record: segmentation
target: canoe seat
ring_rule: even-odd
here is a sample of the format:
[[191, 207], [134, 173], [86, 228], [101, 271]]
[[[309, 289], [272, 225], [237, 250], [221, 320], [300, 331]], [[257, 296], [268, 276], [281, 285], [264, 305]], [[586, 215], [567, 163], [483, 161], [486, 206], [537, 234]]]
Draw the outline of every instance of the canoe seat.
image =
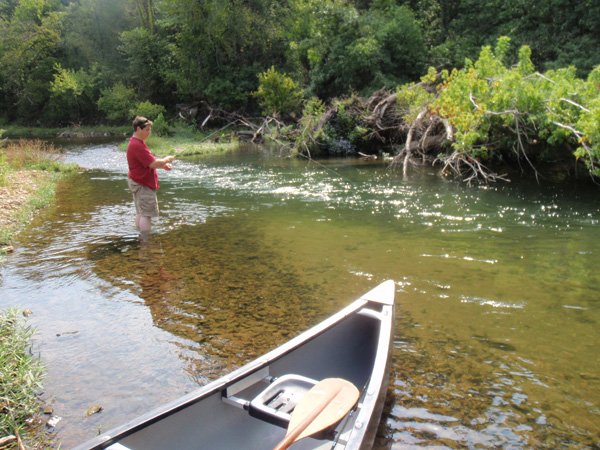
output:
[[307, 391], [308, 392], [318, 381], [303, 376], [292, 374], [287, 374], [278, 378], [252, 400], [249, 406], [249, 414], [254, 417], [282, 427], [287, 428], [290, 420], [291, 414], [296, 405]]

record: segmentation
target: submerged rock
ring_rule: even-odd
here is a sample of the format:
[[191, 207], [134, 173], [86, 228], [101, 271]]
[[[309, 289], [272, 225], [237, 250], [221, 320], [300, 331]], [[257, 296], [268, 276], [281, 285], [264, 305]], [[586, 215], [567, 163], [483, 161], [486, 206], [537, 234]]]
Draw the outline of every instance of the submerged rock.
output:
[[99, 405], [91, 405], [86, 411], [86, 416], [88, 416], [88, 417], [94, 414], [99, 413], [103, 410], [103, 407]]

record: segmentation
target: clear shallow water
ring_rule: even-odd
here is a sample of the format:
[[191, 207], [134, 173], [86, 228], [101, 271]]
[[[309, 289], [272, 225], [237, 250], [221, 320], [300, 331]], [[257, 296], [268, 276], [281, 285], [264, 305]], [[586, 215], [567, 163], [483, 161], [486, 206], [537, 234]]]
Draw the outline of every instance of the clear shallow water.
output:
[[[541, 188], [536, 185], [466, 187], [425, 172], [403, 178], [380, 163], [345, 160], [314, 162], [280, 159], [261, 152], [179, 161], [171, 173], [161, 172], [161, 214], [150, 246], [139, 246], [133, 227], [133, 206], [127, 190], [125, 156], [114, 147], [102, 145], [68, 150], [67, 157], [87, 170], [60, 186], [56, 205], [34, 220], [0, 274], [0, 303], [31, 309], [38, 332], [35, 347], [48, 367], [45, 396], [61, 419], [56, 429], [64, 449], [214, 379], [304, 330], [381, 281], [392, 277], [397, 282], [397, 315], [394, 366], [385, 416], [381, 424], [376, 448], [592, 448], [600, 446], [600, 341], [597, 261], [600, 254], [598, 188]], [[87, 418], [84, 411], [95, 403], [104, 410]]]

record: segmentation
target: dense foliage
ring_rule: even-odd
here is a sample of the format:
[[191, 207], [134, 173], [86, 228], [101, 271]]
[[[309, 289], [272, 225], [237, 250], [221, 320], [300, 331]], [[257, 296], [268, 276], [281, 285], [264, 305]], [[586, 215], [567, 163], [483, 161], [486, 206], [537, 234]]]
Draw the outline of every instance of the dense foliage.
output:
[[[365, 97], [380, 89], [398, 89], [421, 97], [419, 106], [413, 98], [405, 119], [421, 114], [423, 104], [436, 110], [457, 129], [452, 148], [457, 152], [471, 151], [479, 158], [498, 156], [492, 150], [513, 137], [500, 131], [519, 126], [518, 136], [531, 143], [537, 135], [551, 146], [576, 141], [577, 155], [596, 171], [597, 107], [596, 70], [600, 62], [600, 35], [596, 19], [600, 14], [600, 3], [590, 0], [549, 0], [541, 3], [530, 0], [457, 0], [449, 3], [438, 0], [163, 0], [0, 0], [0, 121], [30, 125], [56, 126], [104, 123], [122, 124], [141, 111], [170, 121], [182, 110], [198, 112], [202, 107], [251, 115], [259, 113], [297, 119], [307, 100], [314, 97], [342, 108], [357, 95]], [[360, 147], [366, 132], [360, 119], [340, 109], [337, 129], [330, 130], [334, 146], [345, 140]], [[431, 65], [447, 89], [428, 99], [405, 83], [417, 82]], [[339, 136], [350, 118], [358, 123], [349, 128], [353, 136]], [[495, 44], [500, 36], [508, 36], [514, 45]], [[516, 116], [504, 112], [513, 109], [519, 110]], [[509, 61], [520, 61], [518, 70]], [[470, 62], [484, 48], [476, 63]], [[348, 150], [344, 144], [337, 154]]]
[[[514, 159], [527, 162], [532, 170], [536, 172], [536, 164], [544, 161], [570, 158], [573, 151], [576, 158], [581, 159], [595, 176], [600, 176], [600, 144], [598, 133], [600, 126], [600, 65], [592, 70], [586, 80], [578, 79], [574, 67], [537, 72], [531, 60], [531, 49], [527, 46], [520, 47], [516, 64], [510, 64], [510, 38], [500, 37], [494, 49], [490, 46], [483, 46], [477, 61], [467, 60], [466, 67], [437, 74], [433, 68], [422, 81], [436, 85], [435, 95], [414, 95], [424, 89], [420, 86], [402, 87], [398, 92], [398, 100], [413, 104], [413, 109], [427, 107], [428, 121], [438, 117], [448, 121], [452, 128], [452, 135], [447, 137], [453, 151], [439, 157], [448, 166], [460, 173], [465, 162], [473, 169], [482, 161]], [[482, 173], [475, 169], [474, 174]]]
[[576, 176], [581, 164], [595, 177], [600, 176], [600, 82], [600, 65], [592, 70], [585, 79], [578, 78], [574, 66], [543, 72], [536, 71], [531, 59], [531, 48], [523, 45], [514, 57], [509, 37], [500, 37], [495, 46], [484, 46], [475, 62], [467, 59], [463, 69], [441, 70], [431, 67], [421, 81], [401, 84], [394, 90], [379, 90], [366, 99], [354, 95], [332, 102], [328, 108], [313, 109], [305, 108], [295, 148], [313, 156], [322, 152], [331, 155], [367, 153], [383, 149], [395, 155], [393, 163], [406, 169], [412, 163], [441, 163], [445, 172], [452, 172], [468, 181], [483, 178], [489, 180], [508, 179], [504, 175], [496, 173], [497, 169], [519, 168], [538, 177], [551, 170], [553, 177]]
[[279, 73], [284, 73], [308, 95], [327, 101], [353, 92], [365, 95], [377, 89], [417, 80], [432, 63], [438, 68], [462, 68], [465, 57], [474, 57], [482, 45], [493, 44], [500, 35], [509, 35], [518, 46], [526, 44], [532, 49], [532, 63], [544, 70], [575, 65], [581, 78], [600, 63], [598, 27], [594, 18], [600, 16], [600, 4], [592, 1], [553, 0], [541, 3], [525, 0], [480, 2], [473, 0], [442, 2], [438, 0], [284, 0], [214, 0], [199, 2], [195, 0], [0, 0], [0, 110], [6, 121], [50, 125], [125, 120], [132, 106], [143, 101], [164, 106], [173, 116], [176, 104], [204, 102], [228, 110], [259, 111], [258, 98], [251, 94], [259, 88], [260, 75], [272, 67]]
[[600, 54], [597, 49], [600, 38], [600, 32], [597, 19], [600, 15], [600, 3], [594, 0], [545, 0], [541, 2], [526, 0], [460, 0], [452, 1], [430, 0], [413, 0], [409, 2], [415, 10], [421, 11], [420, 16], [427, 34], [427, 41], [431, 51], [431, 62], [448, 67], [462, 66], [464, 58], [474, 56], [482, 46], [493, 44], [499, 36], [511, 36], [517, 50], [523, 45], [528, 45], [532, 51], [532, 62], [542, 70], [556, 69], [572, 65], [578, 67], [578, 76], [583, 77], [594, 67], [600, 64]]

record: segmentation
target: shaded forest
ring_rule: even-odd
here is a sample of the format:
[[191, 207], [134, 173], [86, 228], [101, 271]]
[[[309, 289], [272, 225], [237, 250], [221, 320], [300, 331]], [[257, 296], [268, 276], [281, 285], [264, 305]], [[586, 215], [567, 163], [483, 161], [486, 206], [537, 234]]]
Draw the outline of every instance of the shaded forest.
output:
[[[507, 1], [445, 0], [250, 0], [0, 0], [0, 123], [45, 126], [67, 126], [102, 123], [127, 124], [134, 114], [144, 114], [167, 125], [180, 118], [199, 125], [216, 125], [218, 116], [269, 117], [273, 121], [254, 128], [254, 137], [268, 132], [287, 133], [286, 124], [295, 125], [291, 137], [297, 151], [332, 154], [353, 154], [372, 151], [374, 142], [395, 154], [406, 170], [409, 160], [428, 159], [440, 161], [451, 171], [468, 177], [488, 173], [477, 165], [506, 154], [507, 141], [516, 159], [535, 163], [529, 156], [530, 144], [538, 145], [536, 157], [556, 158], [555, 146], [565, 147], [595, 175], [598, 155], [596, 135], [589, 132], [599, 120], [597, 68], [600, 64], [600, 4], [592, 0]], [[517, 88], [519, 106], [499, 99]], [[534, 109], [530, 88], [544, 96]], [[439, 158], [431, 149], [445, 148], [446, 157]], [[554, 90], [548, 84], [561, 85], [566, 92]], [[482, 86], [468, 83], [483, 80], [489, 89]]]

